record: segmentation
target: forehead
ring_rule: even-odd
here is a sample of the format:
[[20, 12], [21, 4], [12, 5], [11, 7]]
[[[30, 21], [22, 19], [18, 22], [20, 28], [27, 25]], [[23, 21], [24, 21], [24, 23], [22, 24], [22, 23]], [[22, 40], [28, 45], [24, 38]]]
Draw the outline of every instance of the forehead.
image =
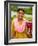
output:
[[24, 12], [21, 10], [19, 10], [19, 12]]

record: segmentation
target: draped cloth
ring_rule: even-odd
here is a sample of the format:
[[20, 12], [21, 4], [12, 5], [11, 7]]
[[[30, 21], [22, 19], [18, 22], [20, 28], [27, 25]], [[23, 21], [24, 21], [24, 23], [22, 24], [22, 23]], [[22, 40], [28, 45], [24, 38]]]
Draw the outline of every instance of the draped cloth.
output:
[[18, 19], [16, 18], [14, 22], [14, 26], [16, 31], [19, 32], [23, 32], [24, 31], [26, 26], [26, 21], [25, 23], [24, 19], [21, 25], [18, 23]]
[[18, 22], [18, 18], [15, 18], [13, 25], [12, 24], [12, 29], [13, 29], [11, 33], [12, 34], [14, 35], [10, 35], [14, 37], [12, 38], [28, 38], [27, 34], [26, 33], [26, 22], [27, 21], [23, 20], [21, 26]]

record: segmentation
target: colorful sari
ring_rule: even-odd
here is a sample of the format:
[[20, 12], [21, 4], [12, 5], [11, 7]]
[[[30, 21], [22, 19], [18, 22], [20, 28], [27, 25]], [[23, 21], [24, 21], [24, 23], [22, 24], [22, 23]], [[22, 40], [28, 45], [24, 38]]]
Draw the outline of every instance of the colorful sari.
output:
[[15, 18], [13, 22], [11, 23], [13, 23], [11, 29], [12, 27], [11, 32], [11, 36], [14, 38], [28, 38], [26, 31], [26, 22], [23, 18], [22, 24], [19, 24], [18, 19], [19, 18]]

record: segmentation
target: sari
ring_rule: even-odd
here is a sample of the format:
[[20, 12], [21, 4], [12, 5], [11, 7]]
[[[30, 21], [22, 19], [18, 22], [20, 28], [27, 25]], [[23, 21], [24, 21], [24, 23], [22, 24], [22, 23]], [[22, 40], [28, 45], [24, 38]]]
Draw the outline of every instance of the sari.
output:
[[26, 20], [25, 22], [24, 18], [21, 24], [18, 22], [18, 18], [16, 18], [12, 21], [11, 30], [11, 37], [14, 38], [28, 38], [27, 34], [26, 33], [26, 29], [27, 31], [26, 26]]

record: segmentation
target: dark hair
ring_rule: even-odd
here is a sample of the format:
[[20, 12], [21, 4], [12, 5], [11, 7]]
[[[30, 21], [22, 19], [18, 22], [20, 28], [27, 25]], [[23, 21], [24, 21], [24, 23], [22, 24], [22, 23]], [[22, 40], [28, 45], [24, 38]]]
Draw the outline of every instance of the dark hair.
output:
[[19, 12], [20, 10], [23, 11], [25, 13], [23, 8], [20, 8], [16, 11]]

